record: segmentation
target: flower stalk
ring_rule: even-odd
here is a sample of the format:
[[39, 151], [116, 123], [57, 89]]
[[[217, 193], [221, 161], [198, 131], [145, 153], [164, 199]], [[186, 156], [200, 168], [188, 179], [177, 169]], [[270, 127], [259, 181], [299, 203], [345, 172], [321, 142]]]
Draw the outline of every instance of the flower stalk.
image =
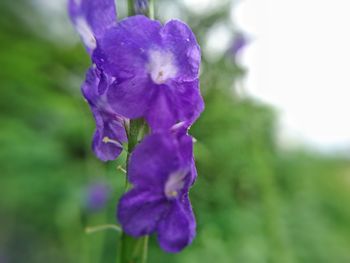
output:
[[[132, 237], [128, 235], [124, 232], [122, 232], [120, 239], [119, 251], [118, 256], [118, 263], [147, 263], [148, 245], [148, 236], [142, 237], [137, 239]], [[134, 119], [136, 120], [131, 120], [127, 131], [128, 141], [128, 150], [127, 154], [126, 167], [128, 167], [130, 156], [133, 150], [138, 143], [146, 134], [148, 129], [146, 122], [142, 119]], [[124, 192], [127, 192], [131, 186], [128, 180], [128, 173], [126, 173], [126, 182]]]
[[149, 0], [148, 15], [151, 19], [155, 19], [155, 15], [154, 10], [155, 12], [154, 5], [154, 0]]
[[126, 0], [128, 1], [127, 4], [128, 12], [128, 16], [132, 16], [136, 14], [134, 6], [134, 0]]

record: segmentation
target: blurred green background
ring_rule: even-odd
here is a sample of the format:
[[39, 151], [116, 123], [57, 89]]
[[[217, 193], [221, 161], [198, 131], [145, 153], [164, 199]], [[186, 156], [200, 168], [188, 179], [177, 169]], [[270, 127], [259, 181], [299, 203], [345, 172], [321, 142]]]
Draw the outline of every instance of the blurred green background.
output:
[[[116, 162], [102, 163], [93, 156], [90, 146], [94, 123], [90, 112], [80, 93], [79, 86], [89, 65], [89, 59], [73, 31], [63, 10], [49, 5], [42, 5], [43, 1], [1, 0], [0, 5], [0, 211], [0, 263], [72, 262], [76, 263], [115, 262], [119, 234], [111, 230], [86, 235], [84, 229], [89, 226], [116, 223], [115, 208], [123, 187], [123, 174], [115, 168], [126, 160], [124, 155]], [[325, 155], [309, 150], [284, 151], [277, 145], [275, 136], [277, 115], [271, 107], [255, 101], [238, 91], [237, 84], [246, 72], [230, 52], [214, 59], [203, 56], [201, 84], [207, 108], [190, 132], [197, 140], [195, 151], [199, 176], [197, 182], [190, 193], [198, 225], [198, 234], [192, 245], [180, 254], [166, 254], [160, 250], [153, 236], [149, 256], [149, 263], [180, 262], [261, 263], [265, 262], [288, 263], [293, 262], [342, 263], [350, 262], [350, 162], [343, 156]], [[202, 14], [194, 13], [174, 1], [159, 0], [155, 10], [160, 16], [167, 5], [176, 5], [182, 16], [193, 28], [201, 45], [205, 46], [205, 35], [212, 25], [229, 20], [231, 1], [223, 1], [221, 7]], [[111, 190], [106, 206], [99, 210], [88, 208], [89, 188], [96, 183], [109, 185]], [[124, 6], [119, 1], [122, 17]]]

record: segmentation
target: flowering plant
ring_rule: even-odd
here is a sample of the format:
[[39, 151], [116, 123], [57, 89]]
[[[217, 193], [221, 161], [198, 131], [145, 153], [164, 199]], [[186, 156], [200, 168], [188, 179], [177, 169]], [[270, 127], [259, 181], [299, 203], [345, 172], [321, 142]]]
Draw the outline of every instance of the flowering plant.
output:
[[[114, 0], [69, 0], [68, 8], [71, 19], [91, 58], [92, 64], [86, 75], [86, 79], [82, 86], [82, 92], [90, 107], [96, 122], [96, 129], [93, 139], [92, 148], [97, 157], [103, 161], [113, 160], [117, 158], [123, 149], [123, 143], [128, 142], [127, 179], [131, 187], [122, 197], [118, 205], [117, 217], [123, 230], [120, 257], [120, 262], [137, 262], [138, 256], [128, 254], [126, 246], [135, 246], [139, 239], [147, 244], [147, 236], [156, 232], [161, 248], [169, 252], [178, 252], [191, 243], [195, 235], [195, 220], [189, 199], [189, 190], [195, 181], [197, 175], [193, 155], [193, 139], [188, 133], [188, 129], [204, 110], [204, 105], [199, 88], [200, 48], [192, 31], [184, 22], [172, 20], [163, 25], [159, 22], [143, 15], [134, 15], [117, 22], [116, 8]], [[150, 9], [151, 1], [129, 1], [130, 14], [139, 13], [150, 15], [154, 12]], [[145, 258], [144, 250], [140, 258]]]

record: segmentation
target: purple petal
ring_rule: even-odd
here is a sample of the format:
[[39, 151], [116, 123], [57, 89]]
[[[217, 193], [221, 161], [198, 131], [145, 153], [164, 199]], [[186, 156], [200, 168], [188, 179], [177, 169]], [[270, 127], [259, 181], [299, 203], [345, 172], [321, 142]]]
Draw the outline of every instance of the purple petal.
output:
[[68, 9], [70, 17], [76, 29], [81, 37], [84, 44], [89, 52], [90, 54], [95, 49], [97, 44], [96, 41], [100, 39], [108, 29], [116, 25], [117, 21], [116, 9], [114, 0], [69, 0], [68, 5]]
[[94, 61], [104, 70], [116, 78], [116, 83], [108, 90], [108, 100], [114, 111], [128, 118], [134, 118], [143, 117], [145, 112], [147, 111], [151, 103], [151, 99], [155, 96], [156, 89], [155, 85], [151, 82], [147, 72], [148, 62], [148, 55], [146, 51], [152, 46], [160, 42], [159, 31], [161, 27], [160, 23], [149, 19], [143, 16], [133, 16], [119, 22], [118, 26], [108, 31], [94, 54]]
[[138, 16], [129, 17], [119, 22], [117, 27], [110, 29], [101, 40], [94, 56], [94, 60], [103, 70], [119, 79], [128, 79], [137, 77], [147, 78], [147, 67], [148, 49], [154, 46], [156, 47], [160, 45], [160, 37], [159, 32], [161, 28], [161, 24], [158, 22], [141, 15], [136, 15]]
[[196, 167], [194, 157], [192, 161], [191, 172], [191, 176], [190, 183], [188, 187], [192, 186], [195, 182], [197, 178], [198, 175]]
[[158, 94], [154, 98], [153, 96], [151, 105], [146, 115], [147, 122], [151, 127], [153, 131], [162, 130], [168, 130], [176, 123], [181, 122], [185, 122], [187, 127], [191, 125], [200, 115], [204, 108], [204, 103], [199, 90], [199, 81], [197, 80], [190, 82], [180, 82], [180, 83], [173, 81], [165, 85], [160, 86], [158, 91], [153, 91]]
[[193, 138], [187, 134], [183, 134], [185, 135], [179, 135], [178, 138], [181, 151], [181, 155], [183, 163], [185, 163], [187, 167], [190, 167], [192, 165], [193, 161]]
[[177, 60], [179, 72], [178, 79], [184, 81], [190, 81], [194, 80], [198, 78], [199, 68], [201, 59], [201, 55], [200, 48], [198, 44], [195, 36], [190, 28], [184, 23], [180, 21], [176, 20], [172, 20], [165, 24], [165, 25], [161, 32], [163, 43], [164, 46], [173, 53]]
[[155, 190], [162, 192], [164, 191], [164, 184], [170, 174], [183, 169], [183, 166], [180, 153], [180, 149], [175, 138], [166, 132], [165, 134], [155, 134], [147, 136], [134, 150], [131, 156], [129, 166], [129, 179], [135, 186], [144, 187], [149, 187]]
[[[153, 98], [152, 102], [146, 114], [146, 118], [147, 122], [151, 127], [153, 132], [164, 130], [169, 130], [174, 124], [174, 123], [178, 122], [178, 110], [173, 104], [174, 98], [167, 96], [167, 92], [164, 92], [160, 89]], [[165, 86], [158, 87], [156, 88], [163, 89], [169, 89]]]
[[192, 241], [196, 234], [196, 221], [195, 216], [193, 212], [192, 206], [189, 198], [189, 194], [187, 193], [186, 193], [180, 202], [183, 207], [188, 219], [189, 223], [189, 228], [191, 241]]
[[197, 79], [191, 82], [173, 82], [168, 86], [171, 86], [171, 90], [174, 95], [172, 96], [173, 100], [173, 105], [175, 105], [178, 112], [178, 121], [182, 122], [183, 121], [187, 122], [187, 125], [191, 125], [199, 116], [204, 109], [204, 102], [202, 97], [200, 93], [199, 84], [199, 80]]
[[85, 81], [82, 86], [82, 91], [83, 95], [90, 105], [98, 106], [100, 107], [102, 106], [103, 95], [106, 90], [112, 81], [113, 80], [97, 68], [93, 66], [87, 70]]
[[187, 196], [182, 199], [184, 200], [174, 202], [170, 210], [159, 222], [157, 229], [158, 236], [158, 240], [160, 245], [165, 251], [175, 253], [180, 251], [191, 243], [195, 235], [195, 221], [191, 206]]
[[183, 162], [190, 166], [190, 173], [189, 177], [185, 183], [185, 189], [189, 189], [194, 183], [197, 177], [197, 170], [195, 164], [194, 155], [193, 150], [194, 138], [188, 135], [188, 126], [183, 122], [172, 127], [171, 132], [178, 138], [180, 145]]
[[127, 141], [123, 120], [120, 116], [113, 112], [106, 100], [105, 92], [109, 87], [111, 81], [110, 77], [106, 75], [97, 68], [95, 67], [91, 67], [86, 74], [86, 79], [82, 87], [82, 92], [89, 104], [94, 116], [96, 123], [96, 130], [93, 139], [92, 147], [96, 156], [103, 161], [113, 160], [118, 157], [122, 150], [122, 143]]
[[146, 112], [149, 106], [151, 100], [154, 95], [155, 91], [152, 85], [148, 80], [148, 78], [136, 77], [131, 79], [122, 81], [121, 83], [115, 82], [110, 88], [107, 93], [108, 101], [114, 111], [127, 118], [138, 118], [143, 116], [144, 112]]
[[121, 120], [117, 116], [106, 113], [92, 108], [92, 112], [93, 110], [96, 123], [96, 130], [93, 139], [92, 148], [95, 154], [100, 160], [104, 161], [115, 160], [119, 156], [123, 149], [122, 143], [127, 141], [125, 129]]
[[167, 212], [169, 205], [162, 195], [157, 194], [151, 191], [142, 190], [135, 188], [130, 191], [123, 196], [120, 200], [118, 207], [117, 216], [119, 221], [122, 226], [123, 230], [128, 234], [132, 236], [137, 237], [153, 233], [157, 226], [158, 222], [165, 212]]

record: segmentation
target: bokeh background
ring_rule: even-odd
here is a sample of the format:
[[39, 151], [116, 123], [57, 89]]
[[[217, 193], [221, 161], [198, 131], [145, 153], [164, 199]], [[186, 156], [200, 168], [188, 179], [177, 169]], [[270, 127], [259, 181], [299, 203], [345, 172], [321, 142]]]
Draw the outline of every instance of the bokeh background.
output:
[[[312, 263], [350, 263], [350, 163], [346, 154], [332, 151], [320, 152], [311, 147], [287, 147], [278, 139], [279, 113], [274, 107], [251, 96], [245, 87], [246, 69], [240, 61], [246, 45], [255, 39], [239, 29], [231, 17], [236, 1], [205, 1], [196, 5], [189, 1], [157, 0], [156, 13], [161, 21], [174, 17], [183, 19], [193, 28], [203, 49], [203, 62], [201, 74], [201, 85], [207, 108], [190, 132], [197, 140], [195, 148], [199, 177], [190, 194], [198, 225], [198, 234], [192, 245], [180, 254], [166, 254], [159, 249], [156, 240], [152, 236], [149, 257], [149, 263], [201, 262], [240, 263]], [[119, 233], [111, 230], [90, 234], [85, 233], [86, 227], [116, 223], [115, 208], [123, 188], [124, 174], [116, 168], [125, 161], [125, 155], [115, 162], [102, 163], [93, 156], [90, 146], [94, 123], [90, 112], [80, 93], [80, 86], [90, 62], [87, 54], [70, 25], [65, 9], [65, 1], [25, 0], [1, 0], [0, 5], [0, 263], [73, 262], [78, 263], [115, 262]], [[119, 16], [125, 16], [125, 1], [118, 0]]]

